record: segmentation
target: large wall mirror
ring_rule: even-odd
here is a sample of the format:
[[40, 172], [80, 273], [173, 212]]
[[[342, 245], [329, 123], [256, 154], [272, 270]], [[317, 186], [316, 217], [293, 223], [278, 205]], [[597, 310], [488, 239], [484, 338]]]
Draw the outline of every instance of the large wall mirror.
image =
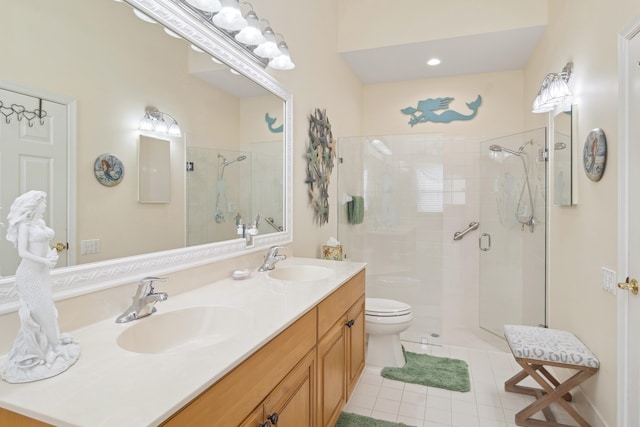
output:
[[[61, 0], [54, 2], [27, 0], [7, 4], [0, 18], [3, 30], [16, 36], [0, 39], [4, 56], [0, 81], [0, 183], [0, 223], [5, 223], [11, 202], [19, 194], [32, 188], [49, 192], [47, 223], [57, 232], [53, 242], [63, 243], [58, 267], [52, 272], [56, 297], [76, 295], [135, 280], [145, 273], [162, 274], [291, 241], [291, 95], [264, 68], [221, 34], [210, 27], [179, 0], [95, 0]], [[170, 176], [161, 203], [142, 203], [138, 193], [140, 139], [169, 141], [170, 162], [154, 172]], [[4, 238], [7, 229], [0, 225], [0, 312], [18, 308], [12, 278], [19, 260], [16, 249]], [[149, 105], [171, 116], [180, 124], [180, 137], [137, 129]], [[124, 176], [116, 185], [105, 185], [96, 178], [97, 159], [113, 155], [122, 165]], [[252, 249], [245, 248], [245, 240], [237, 234], [237, 224], [253, 224], [259, 216], [259, 230]], [[8, 152], [5, 142], [7, 136], [18, 145], [29, 147]], [[47, 111], [44, 119], [30, 119], [25, 111]]]
[[573, 193], [572, 188], [573, 184], [573, 149], [572, 138], [573, 132], [572, 125], [573, 123], [574, 107], [569, 105], [556, 113], [553, 119], [553, 169], [554, 191], [554, 205], [559, 206], [571, 206], [573, 201]]

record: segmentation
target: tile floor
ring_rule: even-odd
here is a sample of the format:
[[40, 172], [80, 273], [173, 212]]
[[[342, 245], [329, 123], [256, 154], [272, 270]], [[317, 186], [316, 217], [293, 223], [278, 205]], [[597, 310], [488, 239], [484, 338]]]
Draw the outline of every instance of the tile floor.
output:
[[[352, 396], [344, 410], [379, 419], [400, 422], [413, 426], [422, 427], [515, 427], [514, 415], [534, 400], [531, 396], [504, 392], [504, 381], [520, 371], [504, 341], [494, 336], [484, 339], [465, 339], [465, 346], [450, 344], [438, 346], [404, 342], [405, 348], [409, 351], [465, 360], [469, 365], [471, 385], [471, 391], [464, 393], [451, 391], [385, 379], [380, 376], [381, 368], [367, 366]], [[558, 421], [572, 425], [576, 423], [561, 409], [557, 408], [552, 410]], [[529, 385], [536, 384], [529, 378]], [[542, 418], [542, 414], [538, 414], [535, 418]]]

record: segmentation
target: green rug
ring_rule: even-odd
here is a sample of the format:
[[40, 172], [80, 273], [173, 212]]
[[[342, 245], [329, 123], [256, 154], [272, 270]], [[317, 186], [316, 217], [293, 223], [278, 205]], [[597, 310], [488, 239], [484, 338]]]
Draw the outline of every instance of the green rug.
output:
[[406, 424], [380, 420], [356, 414], [346, 412], [342, 412], [337, 422], [334, 427], [413, 427]]
[[467, 363], [461, 360], [415, 353], [404, 351], [407, 362], [405, 366], [401, 368], [397, 368], [387, 367], [383, 368], [381, 373], [382, 377], [399, 381], [446, 389], [454, 391], [465, 392], [470, 391], [470, 384], [468, 367]]

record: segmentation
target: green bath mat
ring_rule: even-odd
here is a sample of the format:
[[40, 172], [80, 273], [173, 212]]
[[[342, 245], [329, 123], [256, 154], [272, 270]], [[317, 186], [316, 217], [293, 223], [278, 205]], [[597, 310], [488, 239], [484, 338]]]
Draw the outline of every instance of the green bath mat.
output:
[[342, 412], [337, 422], [334, 427], [413, 427], [406, 424], [380, 420], [356, 414], [346, 412]]
[[461, 360], [415, 353], [404, 351], [407, 362], [405, 366], [401, 368], [386, 367], [382, 369], [381, 375], [385, 378], [411, 383], [446, 389], [454, 391], [465, 392], [470, 391], [470, 384], [468, 367], [467, 363]]

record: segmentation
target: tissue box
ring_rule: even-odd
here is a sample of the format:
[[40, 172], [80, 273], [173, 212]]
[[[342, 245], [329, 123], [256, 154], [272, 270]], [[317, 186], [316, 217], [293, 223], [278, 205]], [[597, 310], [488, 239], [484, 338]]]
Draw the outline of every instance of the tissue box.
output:
[[322, 250], [322, 259], [341, 261], [343, 260], [342, 245], [331, 246], [323, 245]]

